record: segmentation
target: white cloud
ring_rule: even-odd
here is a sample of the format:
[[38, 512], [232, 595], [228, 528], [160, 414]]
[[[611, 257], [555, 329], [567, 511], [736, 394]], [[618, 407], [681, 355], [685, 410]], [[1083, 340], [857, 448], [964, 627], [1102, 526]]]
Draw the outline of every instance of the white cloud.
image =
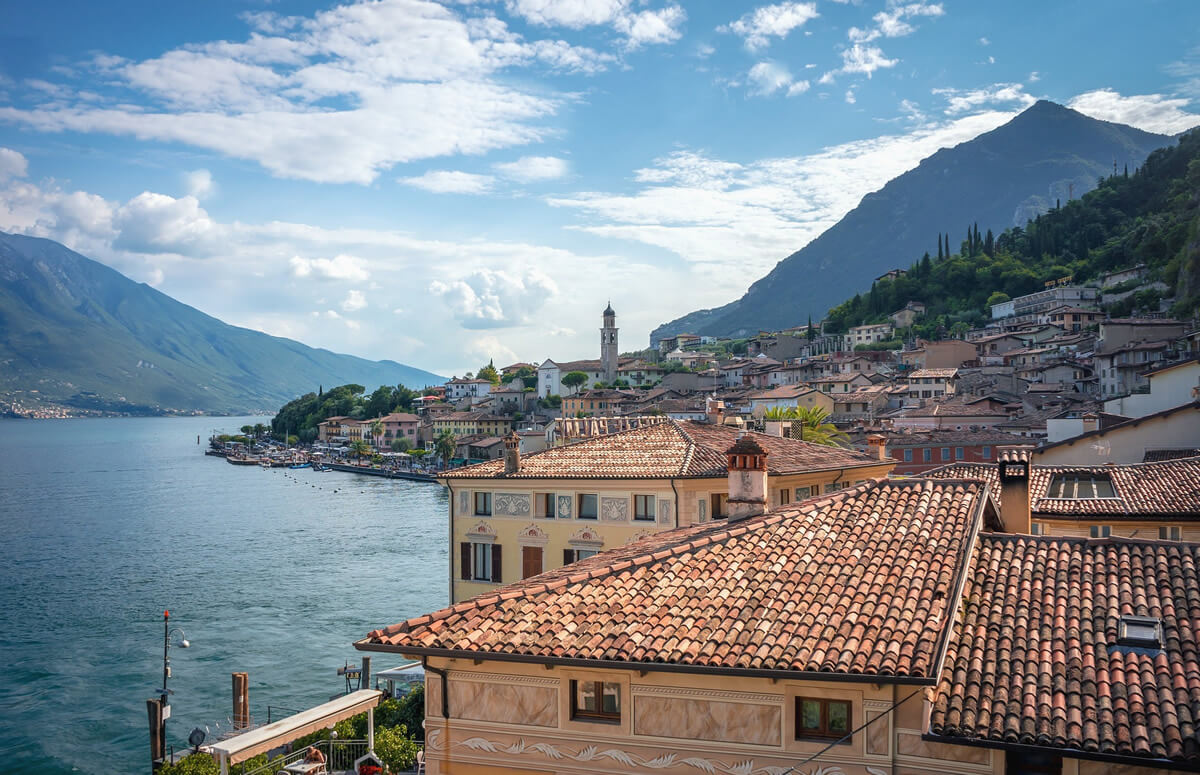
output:
[[344, 254], [340, 254], [331, 259], [320, 258], [308, 259], [293, 255], [289, 261], [290, 270], [293, 276], [300, 278], [314, 276], [321, 279], [359, 283], [365, 283], [371, 276], [365, 261], [358, 257]]
[[493, 164], [494, 169], [506, 178], [526, 183], [556, 179], [564, 177], [569, 173], [569, 164], [565, 159], [549, 156], [524, 156], [513, 162]]
[[948, 116], [975, 110], [981, 107], [994, 105], [1009, 108], [1025, 109], [1036, 102], [1036, 98], [1025, 92], [1023, 84], [1017, 83], [998, 83], [981, 89], [965, 90], [946, 88], [933, 89], [932, 93], [946, 98], [948, 103], [945, 112]]
[[771, 37], [784, 38], [793, 30], [800, 27], [819, 15], [814, 2], [784, 2], [778, 4], [759, 7], [728, 24], [717, 28], [721, 32], [730, 32], [743, 38], [747, 48], [753, 52], [768, 46]]
[[772, 61], [764, 61], [754, 65], [747, 74], [747, 82], [750, 87], [750, 94], [757, 96], [770, 96], [782, 90], [789, 97], [808, 91], [810, 84], [808, 80], [797, 81], [786, 67]]
[[856, 96], [853, 89], [849, 89], [845, 94], [845, 101], [849, 104], [856, 104]]
[[495, 182], [495, 178], [491, 176], [458, 171], [442, 170], [430, 170], [420, 176], [399, 178], [399, 182], [435, 193], [480, 194], [490, 192]]
[[869, 79], [876, 70], [894, 67], [900, 60], [887, 58], [879, 47], [860, 43], [855, 43], [848, 48], [842, 51], [843, 66], [822, 76], [821, 83], [830, 83], [837, 74], [865, 74]]
[[686, 19], [686, 13], [679, 5], [670, 4], [662, 8], [632, 11], [630, 0], [508, 0], [506, 6], [509, 11], [524, 18], [533, 24], [547, 27], [559, 26], [577, 30], [596, 25], [609, 26], [625, 36], [627, 48], [635, 48], [644, 44], [660, 44], [673, 42], [681, 37], [680, 27]]
[[[318, 181], [368, 183], [396, 164], [443, 156], [480, 154], [541, 141], [553, 131], [545, 123], [569, 97], [498, 75], [502, 70], [539, 65], [562, 71], [595, 73], [616, 60], [613, 55], [551, 39], [527, 40], [492, 15], [467, 16], [429, 0], [385, 0], [339, 6], [300, 19], [258, 15], [247, 17], [258, 29], [243, 41], [187, 45], [140, 62], [99, 54], [83, 69], [90, 78], [102, 77], [110, 92], [99, 102], [69, 88], [69, 96], [31, 98], [31, 104], [0, 106], [0, 121], [48, 132], [81, 132], [132, 136], [142, 140], [184, 144], [255, 162], [278, 176]], [[624, 15], [612, 23], [623, 25], [630, 44], [663, 40], [677, 34], [684, 12], [676, 6], [636, 13], [614, 0]]]
[[0, 184], [11, 178], [21, 178], [27, 176], [27, 160], [22, 154], [14, 150], [8, 148], [0, 147]]
[[226, 236], [226, 231], [211, 219], [194, 196], [186, 196], [177, 199], [163, 194], [143, 192], [118, 209], [114, 217], [114, 224], [120, 233], [113, 244], [115, 248], [138, 253], [171, 253], [189, 257], [208, 257], [216, 254]]
[[1171, 98], [1158, 94], [1124, 96], [1112, 89], [1100, 89], [1076, 96], [1067, 103], [1068, 107], [1095, 118], [1135, 126], [1144, 130], [1167, 134], [1177, 134], [1200, 124], [1200, 115], [1184, 110], [1191, 102], [1184, 98]]
[[893, 38], [907, 36], [917, 29], [908, 21], [918, 17], [937, 17], [945, 14], [941, 3], [898, 3], [890, 2], [888, 9], [877, 13], [872, 18], [874, 26], [866, 28], [851, 27], [848, 32], [850, 46], [842, 51], [843, 67], [824, 73], [819, 82], [823, 84], [832, 83], [839, 74], [862, 74], [870, 78], [876, 70], [893, 67], [900, 60], [887, 58], [878, 46], [868, 44], [881, 38]]
[[215, 193], [216, 187], [211, 174], [207, 169], [197, 169], [184, 174], [185, 193], [198, 199], [203, 199]]
[[532, 315], [558, 290], [554, 280], [535, 268], [517, 271], [480, 269], [461, 278], [448, 281], [436, 280], [429, 285], [430, 292], [444, 301], [463, 327], [471, 329], [515, 326], [531, 319]]
[[485, 361], [496, 361], [498, 365], [520, 361], [516, 352], [497, 336], [489, 334], [475, 337], [471, 340], [467, 350], [468, 356], [481, 363]]
[[1032, 71], [1027, 79], [1031, 83], [1035, 83], [1040, 81], [1041, 77], [1038, 71]]
[[346, 312], [356, 312], [366, 308], [368, 304], [364, 295], [360, 290], [350, 290], [345, 298], [340, 305], [342, 310]]
[[[692, 264], [704, 274], [703, 280], [728, 294], [743, 291], [747, 279], [763, 275], [782, 257], [804, 246], [857, 205], [863, 196], [916, 165], [937, 150], [964, 142], [1009, 120], [1015, 113], [991, 111], [919, 127], [908, 134], [890, 135], [829, 147], [808, 156], [767, 159], [744, 163], [716, 159], [694, 151], [680, 151], [657, 160], [652, 168], [637, 171], [634, 178], [646, 185], [634, 194], [590, 192], [548, 200], [554, 206], [575, 209], [584, 220], [576, 228], [598, 235], [643, 243], [670, 251]], [[739, 273], [728, 272], [730, 256], [738, 256]]]
[[990, 46], [990, 40], [985, 36], [979, 38], [979, 43], [983, 46]]

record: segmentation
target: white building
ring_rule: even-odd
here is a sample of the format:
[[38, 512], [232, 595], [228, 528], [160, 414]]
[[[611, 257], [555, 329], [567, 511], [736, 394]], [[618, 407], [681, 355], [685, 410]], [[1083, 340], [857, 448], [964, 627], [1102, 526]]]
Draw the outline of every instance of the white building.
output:
[[455, 377], [445, 384], [446, 400], [453, 402], [467, 397], [480, 398], [490, 395], [492, 385], [489, 381], [481, 379], [468, 379]]

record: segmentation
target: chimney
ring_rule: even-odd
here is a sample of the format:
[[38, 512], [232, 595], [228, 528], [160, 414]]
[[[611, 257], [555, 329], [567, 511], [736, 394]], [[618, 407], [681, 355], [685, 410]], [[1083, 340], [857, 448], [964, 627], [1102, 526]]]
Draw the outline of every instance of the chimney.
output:
[[763, 514], [767, 509], [767, 453], [751, 435], [741, 435], [726, 452], [728, 477], [728, 521], [732, 522]]
[[516, 432], [512, 431], [504, 440], [505, 451], [504, 452], [504, 471], [506, 475], [512, 475], [520, 472], [520, 439]]
[[1028, 449], [1019, 447], [1007, 447], [999, 449], [998, 458], [1000, 489], [1000, 516], [1003, 527], [1006, 532], [1017, 534], [1028, 534], [1032, 533], [1029, 482], [1030, 466]]
[[706, 399], [706, 413], [708, 422], [713, 425], [722, 425], [724, 418], [724, 402], [711, 397]]
[[879, 460], [888, 460], [887, 449], [887, 436], [874, 434], [867, 437], [866, 441], [868, 445]]

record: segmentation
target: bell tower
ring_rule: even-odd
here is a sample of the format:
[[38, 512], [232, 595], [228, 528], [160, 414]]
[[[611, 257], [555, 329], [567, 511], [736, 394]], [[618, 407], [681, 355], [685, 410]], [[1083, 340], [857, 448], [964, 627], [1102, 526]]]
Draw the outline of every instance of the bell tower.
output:
[[603, 313], [603, 326], [601, 330], [601, 361], [605, 382], [610, 384], [617, 378], [618, 358], [618, 330], [615, 324], [615, 314], [610, 301]]

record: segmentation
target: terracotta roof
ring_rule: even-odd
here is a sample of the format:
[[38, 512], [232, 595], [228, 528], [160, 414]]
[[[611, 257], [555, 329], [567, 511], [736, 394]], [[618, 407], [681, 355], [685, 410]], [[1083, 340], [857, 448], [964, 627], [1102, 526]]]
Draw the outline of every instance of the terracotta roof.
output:
[[[1200, 765], [1200, 656], [1200, 544], [1081, 538], [981, 535], [931, 718], [931, 732], [941, 737], [1073, 749], [1095, 754], [1169, 759], [1177, 763]], [[1163, 650], [1118, 646], [1118, 623], [1122, 614], [1155, 617], [1163, 621]]]
[[[522, 457], [519, 473], [505, 475], [503, 461], [492, 461], [458, 469], [438, 477], [443, 478], [659, 479], [679, 477], [727, 477], [726, 450], [733, 444], [739, 432], [736, 428], [692, 421], [668, 420], [657, 424], [593, 438], [573, 444], [544, 450]], [[880, 465], [881, 461], [853, 450], [820, 445], [753, 432], [754, 438], [768, 451], [768, 472], [775, 475], [820, 470]]]
[[957, 377], [959, 369], [955, 368], [938, 368], [934, 369], [919, 369], [914, 371], [907, 375], [908, 378], [934, 378], [943, 379]]
[[383, 422], [419, 422], [420, 418], [414, 414], [398, 412], [398, 413], [395, 412], [376, 418]]
[[[1030, 477], [1031, 510], [1035, 516], [1056, 519], [1111, 517], [1121, 520], [1175, 518], [1200, 519], [1200, 457], [1157, 462], [1122, 465], [1078, 466], [1031, 466]], [[1111, 480], [1116, 498], [1049, 498], [1046, 494], [1055, 475], [1105, 475]], [[1000, 502], [999, 478], [996, 464], [983, 463], [952, 464], [925, 472], [923, 476], [935, 478], [964, 479], [980, 479], [989, 483], [994, 497]]]
[[955, 399], [928, 404], [924, 407], [909, 409], [902, 412], [899, 416], [904, 417], [960, 417], [983, 416], [1006, 416], [1003, 411], [992, 409], [983, 402], [975, 402], [971, 403]]
[[1143, 462], [1159, 462], [1200, 456], [1200, 448], [1191, 448], [1187, 449], [1160, 449], [1148, 450], [1144, 453]]
[[511, 585], [431, 614], [369, 633], [359, 648], [386, 647], [418, 653], [468, 652], [479, 658], [587, 659], [633, 666], [662, 664], [733, 670], [762, 670], [934, 680], [965, 570], [965, 558], [983, 510], [983, 491], [979, 483], [882, 480], [733, 523], [709, 523], [666, 532]]

